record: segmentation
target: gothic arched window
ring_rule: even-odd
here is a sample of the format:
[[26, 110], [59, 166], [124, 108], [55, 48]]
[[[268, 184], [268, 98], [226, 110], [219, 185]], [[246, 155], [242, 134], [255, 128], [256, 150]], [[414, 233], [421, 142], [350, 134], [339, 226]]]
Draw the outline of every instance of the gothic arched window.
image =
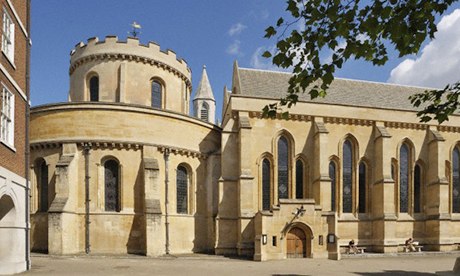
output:
[[334, 211], [336, 210], [336, 166], [335, 162], [331, 161], [329, 164], [329, 176], [331, 180], [331, 210]]
[[460, 213], [460, 161], [460, 152], [458, 148], [457, 147], [453, 150], [452, 167], [452, 212], [455, 213]]
[[204, 102], [202, 105], [200, 116], [200, 119], [204, 121], [208, 121], [209, 115], [209, 106], [208, 104]]
[[267, 159], [263, 159], [262, 166], [262, 209], [265, 210], [270, 210], [270, 206], [271, 198], [270, 200], [271, 192], [271, 180], [270, 165], [270, 161]]
[[152, 81], [151, 94], [151, 106], [155, 108], [162, 108], [162, 85], [157, 81]]
[[289, 155], [288, 146], [288, 142], [286, 138], [282, 136], [278, 141], [278, 199], [284, 199], [288, 198], [289, 193], [288, 184], [289, 178], [288, 174], [289, 170], [289, 165], [288, 153]]
[[94, 77], [91, 77], [89, 82], [90, 92], [90, 101], [95, 102], [99, 101], [99, 78], [96, 76], [92, 76]]
[[49, 175], [48, 174], [48, 166], [45, 161], [46, 160], [41, 159], [38, 163], [37, 161], [38, 169], [38, 173], [37, 177], [38, 183], [39, 197], [38, 208], [39, 212], [47, 212], [49, 207], [48, 192], [49, 181], [48, 180]]
[[399, 194], [399, 201], [400, 209], [399, 207], [401, 213], [408, 213], [409, 197], [409, 177], [410, 155], [410, 150], [408, 145], [405, 142], [400, 149], [400, 161]]
[[183, 166], [179, 165], [177, 168], [176, 181], [176, 198], [177, 213], [183, 214], [187, 214], [188, 212], [188, 196], [189, 182], [189, 178], [187, 169]]
[[104, 163], [105, 193], [105, 211], [115, 211], [120, 212], [120, 196], [119, 189], [120, 191], [119, 185], [120, 187], [119, 178], [119, 165], [117, 161], [110, 159], [112, 160], [108, 160]]
[[353, 190], [352, 186], [353, 176], [353, 152], [352, 143], [348, 140], [346, 140], [343, 145], [343, 203], [343, 213], [352, 213], [353, 195]]
[[365, 163], [361, 162], [359, 166], [359, 199], [358, 212], [361, 213], [366, 213], [366, 199], [367, 179], [367, 167]]
[[296, 197], [297, 199], [301, 199], [304, 198], [304, 165], [302, 161], [300, 159], [296, 161]]
[[422, 177], [422, 173], [421, 166], [418, 164], [417, 164], [414, 169], [414, 213], [420, 213], [421, 211], [421, 189]]

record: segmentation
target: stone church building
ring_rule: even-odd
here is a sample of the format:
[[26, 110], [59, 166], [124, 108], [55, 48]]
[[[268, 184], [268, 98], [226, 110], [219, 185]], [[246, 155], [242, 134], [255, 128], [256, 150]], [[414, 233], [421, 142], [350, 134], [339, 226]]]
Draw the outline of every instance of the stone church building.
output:
[[[71, 51], [69, 102], [32, 107], [30, 120], [31, 148], [31, 250], [54, 254], [102, 253], [160, 255], [199, 252], [244, 256], [259, 260], [279, 259], [295, 257], [340, 259], [340, 250], [352, 239], [367, 251], [388, 253], [401, 251], [405, 240], [412, 236], [427, 251], [450, 251], [458, 249], [460, 242], [460, 116], [454, 115], [443, 125], [421, 124], [407, 98], [421, 88], [336, 78], [324, 99], [309, 100], [308, 95], [302, 95], [298, 104], [290, 110], [289, 118], [263, 119], [261, 109], [286, 94], [290, 74], [242, 68], [235, 61], [231, 90], [223, 89], [222, 126], [215, 124], [216, 104], [205, 68], [192, 100], [191, 72], [185, 61], [177, 58], [173, 51], [162, 51], [157, 44], [140, 45], [138, 39], [130, 38], [123, 42], [110, 35], [101, 42], [96, 37], [78, 45]], [[189, 108], [193, 102], [193, 113]]]

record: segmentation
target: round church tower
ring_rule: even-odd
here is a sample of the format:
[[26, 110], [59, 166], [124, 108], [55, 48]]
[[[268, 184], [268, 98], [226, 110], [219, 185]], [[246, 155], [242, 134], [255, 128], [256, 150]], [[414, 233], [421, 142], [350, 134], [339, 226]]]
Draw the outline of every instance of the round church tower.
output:
[[129, 38], [125, 41], [119, 41], [116, 36], [107, 36], [104, 41], [99, 41], [97, 37], [89, 39], [87, 44], [79, 43], [71, 53], [71, 57], [69, 73], [70, 77], [70, 86], [69, 101], [74, 102], [84, 101], [101, 102], [115, 102], [148, 106], [160, 109], [169, 110], [184, 114], [189, 114], [189, 104], [191, 92], [191, 71], [184, 59], [177, 59], [176, 55], [172, 50], [161, 51], [160, 46], [152, 42], [147, 45], [140, 45], [137, 38]]
[[88, 40], [87, 44], [79, 43], [71, 53], [69, 102], [38, 106], [31, 109], [30, 125], [31, 225], [31, 250], [53, 254], [100, 253], [132, 253], [158, 256], [169, 253], [209, 252], [213, 250], [216, 208], [212, 204], [217, 201], [217, 185], [220, 174], [220, 155], [221, 129], [217, 126], [189, 115], [191, 84], [191, 72], [184, 60], [178, 60], [175, 53], [169, 50], [164, 53], [157, 44], [140, 45], [138, 39], [128, 38], [125, 43], [110, 35], [103, 41], [93, 38]]

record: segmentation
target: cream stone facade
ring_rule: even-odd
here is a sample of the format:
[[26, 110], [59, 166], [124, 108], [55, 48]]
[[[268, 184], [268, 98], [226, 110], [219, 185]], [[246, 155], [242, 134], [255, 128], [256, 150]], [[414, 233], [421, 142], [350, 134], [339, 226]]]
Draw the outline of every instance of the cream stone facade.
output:
[[151, 256], [197, 252], [246, 256], [258, 261], [296, 257], [340, 259], [341, 252], [351, 239], [368, 251], [387, 253], [401, 251], [405, 240], [411, 237], [420, 242], [424, 250], [441, 251], [457, 250], [460, 243], [460, 154], [459, 147], [460, 117], [454, 114], [445, 125], [421, 124], [407, 98], [422, 88], [340, 79], [334, 81], [327, 98], [312, 101], [305, 97], [291, 109], [288, 118], [263, 119], [261, 109], [282, 96], [287, 89], [289, 74], [241, 68], [235, 62], [231, 92], [224, 88], [222, 127], [215, 125], [215, 101], [205, 68], [194, 99], [194, 117], [190, 116], [191, 74], [186, 64], [171, 51], [162, 52], [157, 44], [140, 45], [137, 39], [129, 38], [123, 42], [114, 37], [107, 37], [103, 42], [94, 38], [77, 45], [71, 54], [69, 102], [35, 107], [31, 112], [32, 250], [60, 254], [94, 253], [141, 254]]

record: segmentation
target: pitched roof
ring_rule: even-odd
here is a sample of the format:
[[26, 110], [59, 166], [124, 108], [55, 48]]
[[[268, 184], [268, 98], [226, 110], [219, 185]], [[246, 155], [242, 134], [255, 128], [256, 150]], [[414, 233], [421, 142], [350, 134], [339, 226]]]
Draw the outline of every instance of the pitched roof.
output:
[[210, 99], [214, 101], [215, 101], [213, 93], [207, 74], [206, 70], [206, 66], [203, 66], [202, 76], [198, 86], [194, 100], [201, 99]]
[[[313, 102], [355, 106], [416, 111], [408, 99], [409, 96], [415, 93], [419, 93], [433, 88], [424, 88], [374, 82], [355, 80], [335, 78], [329, 89], [325, 98], [317, 98], [311, 101], [309, 93], [303, 93], [299, 94], [299, 101]], [[243, 68], [238, 68], [240, 84], [240, 90], [238, 94], [263, 98], [267, 98], [278, 99], [285, 96], [289, 85], [290, 73]]]

